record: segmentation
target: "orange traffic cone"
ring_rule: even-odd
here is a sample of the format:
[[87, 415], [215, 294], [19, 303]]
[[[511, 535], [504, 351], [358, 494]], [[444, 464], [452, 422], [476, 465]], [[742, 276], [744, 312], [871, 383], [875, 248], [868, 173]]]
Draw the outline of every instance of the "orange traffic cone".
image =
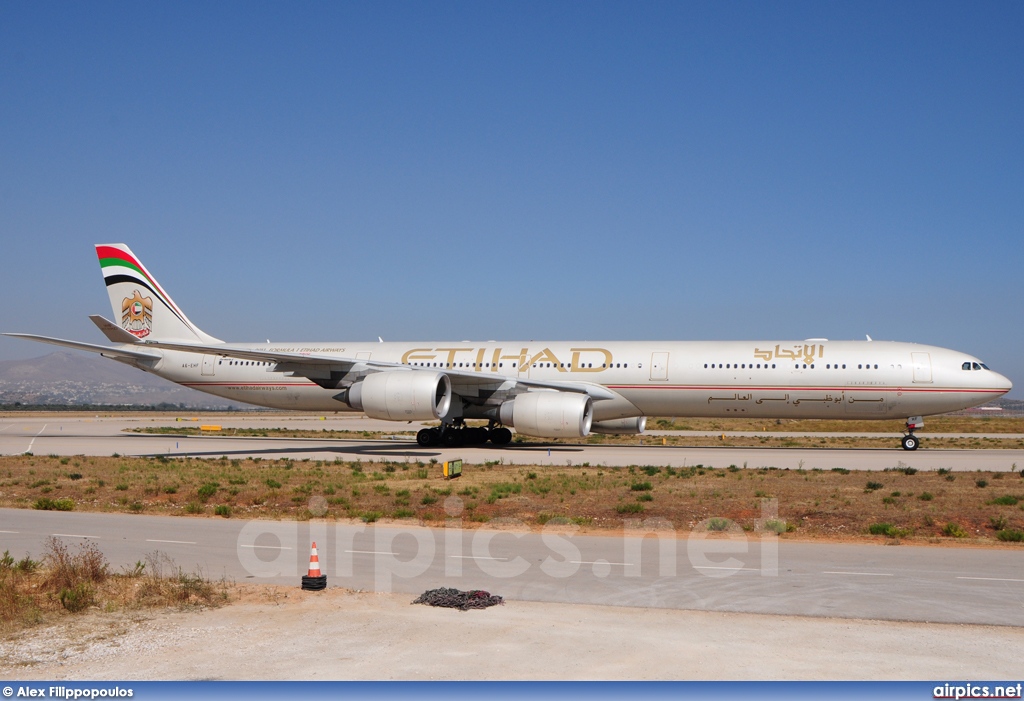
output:
[[325, 589], [327, 577], [321, 573], [317, 551], [316, 543], [313, 541], [311, 552], [308, 575], [302, 577], [302, 584], [301, 588], [304, 590], [317, 591]]

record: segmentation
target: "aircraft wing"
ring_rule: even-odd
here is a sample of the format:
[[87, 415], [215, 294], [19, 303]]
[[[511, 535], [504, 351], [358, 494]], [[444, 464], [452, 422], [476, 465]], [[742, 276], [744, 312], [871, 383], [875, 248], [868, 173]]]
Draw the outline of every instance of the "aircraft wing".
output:
[[[398, 363], [301, 353], [293, 353], [238, 347], [227, 344], [205, 345], [169, 342], [141, 341], [139, 346], [201, 353], [261, 362], [272, 362], [278, 365], [278, 370], [305, 377], [325, 387], [339, 388], [350, 384], [365, 374], [390, 370], [413, 371], [418, 369]], [[437, 368], [451, 379], [453, 392], [467, 398], [487, 396], [499, 391], [510, 394], [533, 389], [543, 389], [588, 394], [595, 400], [619, 399], [620, 395], [598, 384], [582, 382], [547, 382], [445, 368]]]

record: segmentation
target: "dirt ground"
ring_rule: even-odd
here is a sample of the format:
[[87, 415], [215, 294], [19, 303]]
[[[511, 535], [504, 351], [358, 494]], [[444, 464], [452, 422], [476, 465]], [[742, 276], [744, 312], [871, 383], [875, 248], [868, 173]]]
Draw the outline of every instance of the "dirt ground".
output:
[[[779, 530], [801, 538], [855, 537], [871, 541], [894, 537], [917, 542], [936, 540], [1023, 543], [1024, 534], [1024, 471], [957, 473], [942, 470], [921, 472], [899, 464], [884, 472], [808, 470], [638, 466], [612, 468], [583, 465], [542, 468], [490, 463], [470, 469], [456, 484], [441, 479], [441, 465], [403, 462], [192, 459], [23, 455], [0, 458], [0, 507], [244, 518], [309, 519], [416, 522], [428, 525], [444, 521], [446, 498], [456, 496], [463, 507], [466, 527], [477, 527], [497, 519], [514, 519], [535, 527], [563, 522], [598, 531], [619, 530], [626, 518], [660, 518], [688, 531], [708, 519], [729, 519], [745, 529], [755, 529], [764, 498], [778, 500]], [[309, 508], [314, 498], [322, 505], [314, 514]]]
[[48, 627], [32, 629], [0, 643], [0, 678], [23, 680], [219, 680], [585, 680], [589, 679], [736, 680], [805, 680], [1014, 679], [1019, 677], [1024, 630], [1018, 628], [871, 621], [571, 605], [510, 601], [503, 606], [465, 612], [412, 605], [407, 595], [358, 593], [336, 588], [316, 593], [295, 588], [244, 586], [236, 603], [217, 609], [186, 612], [171, 610], [110, 614], [96, 612]]

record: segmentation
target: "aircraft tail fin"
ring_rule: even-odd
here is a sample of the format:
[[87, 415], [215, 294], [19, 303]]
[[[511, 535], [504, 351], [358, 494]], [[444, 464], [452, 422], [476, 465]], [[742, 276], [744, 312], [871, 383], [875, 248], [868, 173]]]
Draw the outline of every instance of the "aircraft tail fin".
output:
[[139, 340], [197, 342], [211, 344], [223, 342], [202, 331], [190, 321], [138, 259], [125, 244], [97, 244], [96, 248], [115, 319], [126, 332]]

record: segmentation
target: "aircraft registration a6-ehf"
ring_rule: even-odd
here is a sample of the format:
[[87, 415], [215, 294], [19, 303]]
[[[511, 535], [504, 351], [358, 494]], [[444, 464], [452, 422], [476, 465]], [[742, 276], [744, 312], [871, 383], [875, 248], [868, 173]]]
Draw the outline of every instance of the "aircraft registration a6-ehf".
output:
[[[229, 399], [277, 409], [361, 412], [372, 418], [400, 421], [441, 421], [440, 426], [419, 430], [417, 440], [421, 446], [511, 442], [512, 431], [540, 438], [581, 438], [591, 433], [642, 434], [648, 416], [837, 419], [907, 418], [902, 448], [916, 450], [923, 417], [976, 406], [1006, 394], [1013, 384], [975, 357], [949, 349], [903, 342], [826, 340], [727, 342], [402, 342], [226, 343], [201, 331], [185, 315], [125, 244], [96, 245], [115, 320], [91, 316], [112, 347], [28, 334], [6, 335], [90, 351], [186, 386]], [[487, 419], [487, 427], [467, 427], [466, 419]]]

